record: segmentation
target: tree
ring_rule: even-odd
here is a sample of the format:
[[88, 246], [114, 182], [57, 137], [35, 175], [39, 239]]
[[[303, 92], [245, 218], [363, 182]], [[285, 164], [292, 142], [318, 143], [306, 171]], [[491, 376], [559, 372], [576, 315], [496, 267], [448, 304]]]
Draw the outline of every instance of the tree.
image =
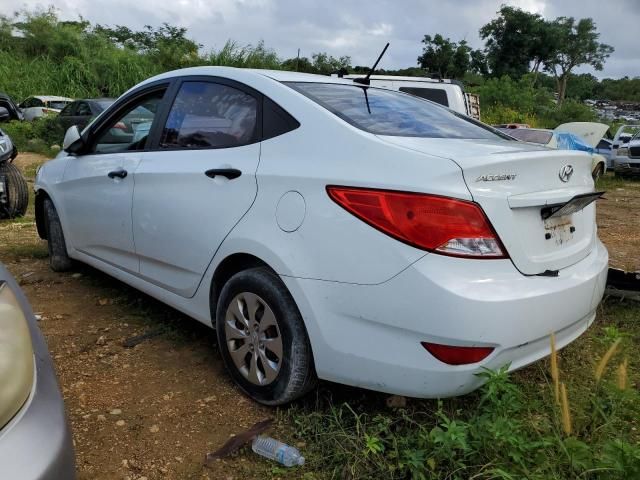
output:
[[142, 31], [133, 31], [125, 26], [117, 26], [113, 28], [97, 25], [94, 30], [98, 34], [105, 36], [112, 42], [121, 47], [129, 49], [139, 53], [148, 55], [158, 65], [165, 70], [171, 70], [191, 65], [197, 58], [201, 45], [188, 38], [186, 27], [177, 27], [164, 23], [162, 26], [155, 28], [147, 24]]
[[470, 55], [471, 50], [466, 41], [463, 40], [458, 43], [452, 42], [449, 38], [445, 38], [439, 34], [434, 35], [436, 36], [425, 35], [422, 41], [424, 45], [422, 54], [417, 60], [420, 67], [426, 69], [427, 72], [438, 74], [441, 78], [462, 78], [466, 72], [470, 69], [471, 64]]
[[471, 72], [478, 74], [482, 76], [489, 76], [489, 69], [486, 56], [482, 50], [478, 49], [470, 51], [470, 68]]
[[515, 7], [503, 5], [498, 12], [498, 17], [482, 27], [480, 31], [480, 36], [485, 42], [485, 51], [489, 70], [493, 76], [498, 77], [508, 75], [514, 78], [519, 78], [529, 72], [538, 72], [540, 68], [551, 55], [555, 48], [556, 43], [553, 37], [549, 35], [550, 29], [549, 24], [538, 14], [530, 13]]
[[341, 71], [348, 70], [350, 69], [351, 59], [349, 56], [343, 56], [336, 58], [324, 52], [321, 52], [312, 54], [313, 66], [317, 73], [327, 75]]
[[548, 59], [544, 61], [545, 70], [553, 74], [556, 80], [558, 99], [558, 104], [562, 103], [566, 95], [567, 87], [567, 82], [573, 69], [582, 65], [589, 65], [599, 71], [603, 69], [604, 63], [614, 50], [611, 46], [598, 42], [599, 34], [593, 19], [587, 18], [577, 21], [572, 17], [560, 17], [551, 23], [551, 33], [557, 41], [554, 50]]

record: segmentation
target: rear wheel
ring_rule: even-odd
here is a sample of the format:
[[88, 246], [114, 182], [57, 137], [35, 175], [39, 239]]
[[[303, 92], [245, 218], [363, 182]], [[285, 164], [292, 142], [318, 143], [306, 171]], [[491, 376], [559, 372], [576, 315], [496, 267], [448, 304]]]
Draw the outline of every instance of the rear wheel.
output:
[[56, 210], [51, 200], [47, 198], [44, 200], [43, 207], [45, 219], [45, 226], [47, 235], [49, 256], [50, 266], [53, 271], [62, 272], [71, 269], [72, 265], [72, 261], [67, 252], [65, 239], [61, 224]]
[[23, 216], [26, 212], [29, 198], [28, 191], [28, 186], [26, 180], [16, 165], [8, 162], [0, 165], [0, 177], [4, 177], [5, 181], [6, 191], [4, 194], [6, 197], [5, 203], [0, 205], [0, 218], [13, 218]]
[[222, 289], [217, 306], [216, 325], [218, 341], [225, 366], [234, 380], [246, 394], [258, 402], [268, 405], [281, 405], [302, 396], [314, 386], [316, 380], [310, 344], [302, 318], [293, 299], [279, 277], [269, 269], [260, 267], [243, 271], [232, 276]]

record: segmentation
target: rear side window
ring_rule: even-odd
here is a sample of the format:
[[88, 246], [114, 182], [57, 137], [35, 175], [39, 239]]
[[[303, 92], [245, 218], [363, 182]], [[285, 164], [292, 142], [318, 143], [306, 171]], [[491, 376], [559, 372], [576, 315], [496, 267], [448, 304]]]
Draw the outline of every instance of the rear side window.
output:
[[256, 98], [238, 89], [226, 85], [208, 82], [199, 82], [193, 81], [182, 84], [169, 113], [166, 124], [163, 130], [160, 143], [161, 148], [217, 148], [232, 147], [247, 144], [255, 140], [256, 135], [258, 104]]
[[288, 82], [287, 85], [306, 96], [342, 119], [358, 128], [377, 135], [436, 138], [487, 139], [505, 139], [509, 138], [483, 124], [438, 105], [410, 95], [394, 91], [356, 85], [321, 83]]
[[445, 90], [441, 89], [426, 88], [406, 87], [400, 87], [399, 91], [410, 94], [435, 102], [444, 106], [449, 106], [447, 95]]

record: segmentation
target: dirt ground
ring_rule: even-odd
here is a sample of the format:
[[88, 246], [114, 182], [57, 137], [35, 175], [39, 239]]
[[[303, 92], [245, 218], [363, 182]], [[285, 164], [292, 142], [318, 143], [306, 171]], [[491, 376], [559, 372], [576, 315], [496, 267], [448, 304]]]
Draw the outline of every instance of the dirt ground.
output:
[[624, 181], [608, 177], [598, 186], [598, 190], [606, 190], [605, 199], [598, 202], [597, 213], [598, 233], [602, 241], [608, 248], [611, 266], [629, 271], [640, 271], [640, 180]]
[[[24, 219], [0, 222], [0, 259], [17, 279], [28, 297], [35, 312], [41, 316], [40, 326], [47, 340], [63, 392], [75, 443], [79, 479], [242, 479], [271, 477], [272, 464], [248, 453], [215, 463], [211, 469], [203, 466], [205, 454], [216, 449], [231, 437], [260, 420], [275, 416], [275, 411], [248, 401], [228, 380], [215, 344], [215, 335], [212, 330], [90, 267], [80, 266], [70, 273], [58, 274], [48, 269], [46, 243], [37, 239], [32, 206]], [[34, 163], [43, 161], [39, 156], [22, 153], [16, 163], [27, 172], [35, 172]], [[125, 348], [122, 341], [147, 332], [154, 332], [154, 336], [131, 348]], [[270, 433], [278, 439], [287, 435], [276, 427]]]
[[[255, 422], [276, 415], [274, 410], [261, 407], [248, 400], [235, 389], [225, 374], [212, 331], [200, 324], [94, 269], [80, 266], [72, 272], [57, 275], [48, 269], [46, 243], [37, 239], [32, 206], [24, 219], [0, 222], [0, 259], [19, 281], [37, 313], [55, 363], [73, 431], [79, 479], [244, 479], [273, 477], [273, 465], [249, 453], [218, 462], [211, 469], [203, 466], [204, 455]], [[609, 249], [612, 266], [640, 270], [640, 182], [620, 182], [606, 178], [602, 186], [609, 192], [598, 207], [599, 235]], [[34, 154], [21, 154], [16, 161], [32, 180], [36, 165], [45, 159]], [[148, 331], [154, 335], [132, 348], [123, 347], [123, 341]], [[286, 440], [290, 428], [281, 424], [270, 433]]]

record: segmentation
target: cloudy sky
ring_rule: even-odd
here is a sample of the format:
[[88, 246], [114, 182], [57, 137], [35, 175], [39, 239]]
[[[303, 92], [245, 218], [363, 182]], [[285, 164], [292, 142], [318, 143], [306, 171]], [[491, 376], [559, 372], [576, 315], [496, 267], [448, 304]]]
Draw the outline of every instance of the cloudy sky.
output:
[[371, 64], [387, 40], [392, 43], [380, 67], [392, 68], [414, 66], [421, 51], [421, 39], [426, 34], [440, 33], [454, 40], [466, 39], [474, 48], [482, 45], [477, 30], [493, 17], [502, 3], [514, 5], [550, 18], [559, 16], [590, 17], [595, 19], [603, 41], [615, 47], [615, 52], [608, 61], [603, 72], [593, 72], [600, 77], [640, 76], [640, 44], [637, 39], [640, 23], [640, 0], [170, 0], [0, 0], [0, 14], [10, 14], [21, 7], [33, 8], [38, 5], [55, 5], [63, 19], [74, 19], [80, 15], [92, 22], [110, 25], [120, 24], [139, 29], [146, 24], [159, 25], [163, 22], [187, 27], [191, 36], [206, 48], [220, 48], [228, 38], [243, 44], [263, 41], [283, 58], [294, 57], [299, 47], [304, 57], [321, 50], [336, 56], [351, 55], [354, 65]]

